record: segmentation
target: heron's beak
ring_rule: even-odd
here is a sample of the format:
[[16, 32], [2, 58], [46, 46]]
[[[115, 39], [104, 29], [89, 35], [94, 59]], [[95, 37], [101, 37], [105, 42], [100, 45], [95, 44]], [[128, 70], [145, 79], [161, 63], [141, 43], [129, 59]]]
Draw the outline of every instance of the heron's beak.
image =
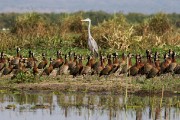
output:
[[85, 20], [80, 20], [83, 21], [87, 21]]
[[80, 21], [85, 21], [86, 22], [90, 21], [88, 18]]

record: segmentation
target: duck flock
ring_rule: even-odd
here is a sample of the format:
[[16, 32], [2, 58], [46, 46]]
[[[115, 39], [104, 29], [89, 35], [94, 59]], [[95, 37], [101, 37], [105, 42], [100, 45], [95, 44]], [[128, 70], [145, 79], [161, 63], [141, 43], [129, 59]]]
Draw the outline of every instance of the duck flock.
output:
[[[34, 54], [30, 49], [28, 58], [23, 57], [20, 53], [20, 47], [15, 50], [17, 51], [17, 55], [16, 56], [8, 57], [3, 53], [5, 52], [1, 52], [0, 61], [0, 66], [1, 76], [5, 76], [11, 74], [15, 76], [19, 73], [26, 73], [30, 71], [34, 76], [41, 76], [46, 75], [48, 76], [52, 74], [55, 69], [56, 71], [55, 76], [63, 75], [63, 74], [67, 75], [71, 75], [74, 77], [82, 75], [96, 75], [100, 77], [102, 76], [115, 75], [115, 76], [126, 75], [130, 76], [145, 75], [147, 79], [148, 78], [152, 78], [156, 76], [158, 76], [162, 74], [180, 74], [180, 65], [176, 61], [176, 54], [173, 50], [169, 49], [164, 55], [164, 56], [163, 60], [159, 60], [161, 55], [157, 52], [153, 53], [149, 50], [146, 50], [146, 59], [142, 59], [143, 57], [139, 54], [134, 55], [130, 53], [126, 55], [127, 54], [123, 53], [119, 56], [116, 52], [111, 54], [105, 55], [104, 55], [100, 53], [99, 54], [98, 58], [94, 58], [96, 57], [90, 55], [88, 56], [77, 55], [75, 52], [69, 52], [68, 54], [64, 54], [60, 51], [57, 51], [57, 54], [55, 59], [49, 58], [47, 60], [46, 54], [42, 52], [42, 60], [37, 60]], [[135, 64], [132, 64], [132, 59], [135, 59]]]

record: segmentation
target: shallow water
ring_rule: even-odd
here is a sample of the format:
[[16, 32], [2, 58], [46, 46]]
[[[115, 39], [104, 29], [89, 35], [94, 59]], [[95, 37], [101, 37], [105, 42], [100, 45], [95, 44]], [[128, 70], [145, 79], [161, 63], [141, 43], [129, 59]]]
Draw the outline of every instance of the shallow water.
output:
[[[159, 120], [180, 120], [180, 96], [160, 97], [162, 96], [151, 96], [141, 97], [133, 95], [129, 95], [125, 101], [125, 97], [120, 95], [109, 95], [87, 94], [83, 93], [73, 94], [67, 93], [39, 92], [25, 92], [23, 93], [6, 93], [0, 94], [0, 120], [59, 120]], [[16, 105], [16, 109], [6, 109], [7, 106], [12, 104]], [[45, 105], [47, 108], [35, 108], [36, 105]]]

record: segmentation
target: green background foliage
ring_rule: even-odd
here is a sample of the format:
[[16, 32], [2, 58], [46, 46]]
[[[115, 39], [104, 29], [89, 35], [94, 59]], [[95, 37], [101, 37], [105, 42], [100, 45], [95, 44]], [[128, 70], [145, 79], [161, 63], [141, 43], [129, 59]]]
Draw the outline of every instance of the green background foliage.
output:
[[[43, 48], [53, 47], [57, 48], [62, 47], [70, 47], [87, 48], [87, 24], [81, 22], [81, 18], [82, 19], [89, 17], [92, 21], [92, 25], [91, 30], [92, 35], [97, 42], [100, 48], [111, 48], [121, 50], [141, 50], [149, 48], [156, 47], [161, 48], [165, 46], [171, 46], [180, 47], [180, 14], [173, 13], [173, 14], [158, 13], [156, 14], [148, 15], [137, 13], [131, 13], [127, 14], [119, 13], [112, 14], [101, 11], [90, 11], [86, 12], [80, 11], [73, 13], [10, 13], [0, 13], [0, 43], [0, 49], [3, 50], [9, 49], [18, 46], [29, 49], [38, 47]], [[4, 28], [8, 28], [10, 30], [1, 30]]]

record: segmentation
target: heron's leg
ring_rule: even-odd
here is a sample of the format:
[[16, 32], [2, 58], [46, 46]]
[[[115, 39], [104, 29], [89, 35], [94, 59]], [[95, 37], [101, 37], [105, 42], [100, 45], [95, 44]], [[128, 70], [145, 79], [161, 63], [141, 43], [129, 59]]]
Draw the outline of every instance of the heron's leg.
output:
[[92, 50], [90, 54], [92, 56], [94, 56], [94, 52]]

